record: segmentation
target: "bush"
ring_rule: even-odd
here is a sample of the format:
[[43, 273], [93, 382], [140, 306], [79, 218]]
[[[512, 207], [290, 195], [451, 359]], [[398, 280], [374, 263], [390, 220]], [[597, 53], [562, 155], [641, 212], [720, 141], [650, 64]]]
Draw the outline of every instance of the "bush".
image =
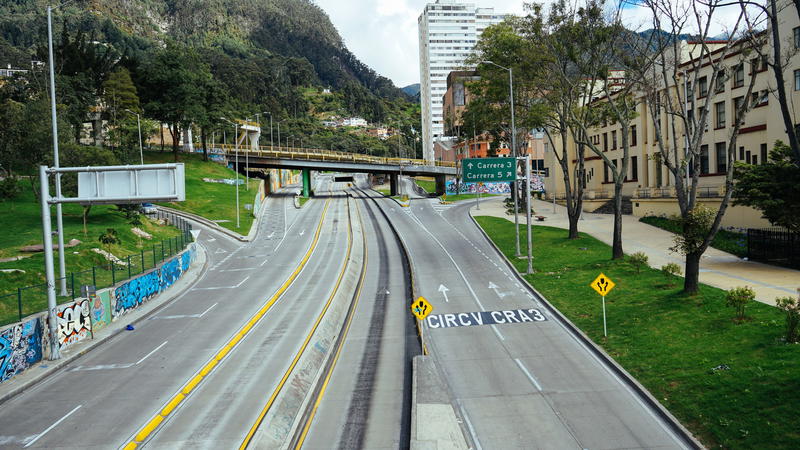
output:
[[18, 182], [17, 178], [9, 176], [2, 180], [0, 180], [0, 200], [12, 200], [21, 193], [21, 187]]
[[674, 281], [675, 277], [681, 275], [682, 271], [681, 267], [675, 263], [669, 263], [662, 266], [661, 269], [662, 274], [664, 275], [667, 281], [667, 285], [671, 287], [674, 285]]
[[636, 268], [637, 274], [640, 274], [641, 268], [648, 265], [648, 257], [645, 253], [641, 252], [637, 252], [629, 256], [628, 261], [630, 264]]
[[800, 336], [798, 336], [798, 325], [800, 325], [800, 299], [796, 299], [788, 296], [776, 298], [776, 306], [786, 313], [786, 336], [785, 338], [787, 343], [793, 343], [798, 342]]
[[98, 239], [101, 244], [108, 246], [115, 244], [119, 244], [121, 242], [119, 238], [116, 230], [112, 228], [108, 228], [105, 232], [101, 233]]
[[744, 320], [745, 316], [745, 308], [747, 304], [755, 299], [755, 293], [748, 285], [743, 287], [737, 287], [728, 291], [726, 295], [726, 305], [735, 308], [737, 313], [737, 319], [740, 321]]

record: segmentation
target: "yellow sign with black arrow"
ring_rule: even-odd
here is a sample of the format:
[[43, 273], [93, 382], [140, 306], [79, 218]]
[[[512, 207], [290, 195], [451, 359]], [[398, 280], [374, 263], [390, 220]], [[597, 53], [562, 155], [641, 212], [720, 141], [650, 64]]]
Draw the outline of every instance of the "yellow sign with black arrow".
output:
[[432, 305], [423, 297], [420, 296], [417, 300], [412, 303], [410, 308], [412, 312], [419, 320], [423, 320], [430, 314], [433, 309]]
[[608, 294], [616, 285], [610, 278], [601, 273], [590, 285], [599, 295], [604, 296]]

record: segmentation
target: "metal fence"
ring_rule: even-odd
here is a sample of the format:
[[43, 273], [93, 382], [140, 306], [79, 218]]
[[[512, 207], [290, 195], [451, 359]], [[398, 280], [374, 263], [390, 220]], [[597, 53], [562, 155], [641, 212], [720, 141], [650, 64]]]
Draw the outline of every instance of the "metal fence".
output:
[[[56, 279], [56, 295], [59, 304], [70, 302], [81, 294], [81, 286], [90, 285], [100, 289], [110, 287], [156, 267], [165, 260], [183, 251], [192, 240], [190, 224], [175, 214], [159, 211], [149, 217], [163, 220], [179, 229], [181, 233], [175, 237], [155, 242], [149, 242], [137, 253], [127, 255], [117, 263], [110, 262], [78, 272], [69, 272], [64, 279], [60, 278]], [[47, 309], [46, 283], [28, 286], [18, 287], [15, 292], [0, 295], [0, 326], [20, 321], [25, 317]], [[66, 292], [61, 292], [61, 280], [65, 280]]]
[[747, 229], [747, 241], [748, 259], [767, 263], [800, 269], [800, 235], [792, 233], [785, 229], [781, 228], [767, 228], [763, 229]]

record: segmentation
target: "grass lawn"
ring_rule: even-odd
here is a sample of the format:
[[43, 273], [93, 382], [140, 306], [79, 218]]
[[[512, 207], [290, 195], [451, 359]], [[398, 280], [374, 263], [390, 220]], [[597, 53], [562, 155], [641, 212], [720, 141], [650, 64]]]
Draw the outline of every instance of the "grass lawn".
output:
[[[180, 153], [180, 162], [185, 163], [186, 191], [186, 201], [163, 203], [163, 205], [176, 209], [197, 214], [210, 220], [217, 221], [219, 225], [244, 235], [248, 235], [253, 220], [252, 211], [245, 210], [245, 205], [253, 203], [259, 180], [250, 179], [250, 191], [245, 190], [245, 185], [239, 186], [240, 220], [240, 227], [236, 229], [236, 208], [235, 204], [236, 186], [219, 183], [206, 183], [201, 178], [222, 179], [232, 179], [236, 176], [235, 172], [218, 163], [210, 162], [202, 162], [202, 154], [190, 154]], [[145, 163], [167, 163], [174, 162], [173, 154], [169, 152], [145, 152]]]
[[[747, 235], [726, 230], [719, 230], [711, 244], [711, 247], [730, 253], [739, 257], [747, 257]], [[681, 228], [677, 221], [666, 217], [647, 216], [640, 219], [641, 222], [675, 233], [681, 233]]]
[[[474, 200], [477, 196], [477, 194], [449, 194], [445, 196], [441, 196], [440, 198], [449, 202], [452, 202], [469, 199], [473, 199]], [[481, 199], [485, 198], [498, 196], [501, 194], [480, 194]]]
[[[75, 285], [78, 294], [80, 285], [96, 283], [98, 287], [105, 287], [111, 284], [112, 276], [109, 265], [101, 255], [93, 252], [91, 248], [103, 248], [97, 238], [108, 228], [115, 229], [121, 242], [105, 249], [122, 259], [133, 254], [132, 275], [142, 270], [141, 255], [145, 251], [145, 268], [152, 267], [153, 244], [157, 246], [157, 259], [161, 260], [161, 240], [173, 238], [181, 233], [176, 228], [169, 226], [161, 226], [143, 217], [143, 224], [139, 227], [152, 235], [154, 239], [148, 240], [137, 237], [131, 230], [132, 226], [128, 221], [114, 206], [96, 205], [92, 207], [87, 223], [87, 234], [83, 232], [82, 207], [75, 205], [63, 205], [63, 215], [66, 244], [72, 239], [83, 241], [80, 245], [68, 249], [65, 256], [68, 285], [72, 280], [71, 273], [75, 273]], [[21, 291], [23, 315], [35, 313], [46, 309], [46, 294], [44, 288], [44, 262], [43, 253], [34, 253], [31, 257], [17, 261], [0, 263], [0, 269], [18, 269], [26, 272], [0, 273], [0, 324], [10, 323], [19, 319], [17, 288], [39, 285]], [[29, 181], [24, 179], [22, 193], [15, 200], [0, 202], [0, 227], [4, 232], [0, 234], [0, 257], [10, 257], [27, 254], [19, 251], [22, 246], [42, 243], [40, 206], [31, 189]], [[127, 278], [128, 267], [116, 266], [114, 276], [116, 281]], [[56, 250], [54, 261], [56, 273], [58, 277], [58, 259]], [[166, 242], [165, 254], [170, 253], [170, 243]], [[173, 239], [172, 253], [179, 251]], [[97, 266], [93, 281], [91, 270], [92, 266]], [[53, 226], [55, 227], [55, 207], [52, 211]], [[69, 297], [62, 297], [58, 301], [68, 301]]]
[[391, 192], [390, 189], [374, 189], [378, 192], [385, 196], [391, 196]]
[[299, 199], [299, 206], [301, 207], [311, 199], [310, 197], [306, 197], [300, 196]]
[[436, 186], [435, 181], [426, 179], [419, 178], [415, 178], [415, 181], [417, 185], [423, 188], [426, 192], [431, 193], [435, 193], [436, 191]]
[[[748, 320], [740, 324], [733, 320], [734, 310], [725, 306], [723, 290], [703, 285], [698, 296], [688, 297], [681, 293], [682, 278], [676, 278], [671, 286], [659, 271], [644, 267], [639, 275], [630, 264], [610, 260], [610, 247], [583, 233], [578, 240], [566, 240], [566, 230], [536, 226], [534, 237], [534, 268], [538, 272], [525, 278], [555, 306], [622, 365], [709, 448], [720, 446], [726, 448], [800, 448], [800, 431], [794, 421], [800, 405], [800, 392], [797, 388], [800, 377], [800, 345], [787, 345], [782, 340], [785, 329], [785, 315], [775, 308], [756, 302], [747, 307]], [[490, 217], [476, 217], [477, 221], [507, 256], [514, 256], [514, 225], [505, 219]], [[588, 285], [601, 271], [617, 283], [616, 288], [606, 297], [609, 337], [604, 339], [600, 299]], [[527, 262], [511, 258], [519, 271], [524, 271]], [[727, 370], [713, 370], [724, 364]]]

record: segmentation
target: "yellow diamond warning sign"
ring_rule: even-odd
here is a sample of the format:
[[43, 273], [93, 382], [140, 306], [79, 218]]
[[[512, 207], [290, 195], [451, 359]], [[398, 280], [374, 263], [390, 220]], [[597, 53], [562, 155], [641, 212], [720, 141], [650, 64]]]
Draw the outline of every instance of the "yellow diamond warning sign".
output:
[[601, 273], [590, 285], [596, 292], [602, 296], [606, 296], [615, 286], [615, 284], [612, 280]]
[[423, 297], [419, 297], [418, 299], [411, 304], [411, 310], [414, 315], [420, 320], [424, 320], [433, 309], [432, 305]]

